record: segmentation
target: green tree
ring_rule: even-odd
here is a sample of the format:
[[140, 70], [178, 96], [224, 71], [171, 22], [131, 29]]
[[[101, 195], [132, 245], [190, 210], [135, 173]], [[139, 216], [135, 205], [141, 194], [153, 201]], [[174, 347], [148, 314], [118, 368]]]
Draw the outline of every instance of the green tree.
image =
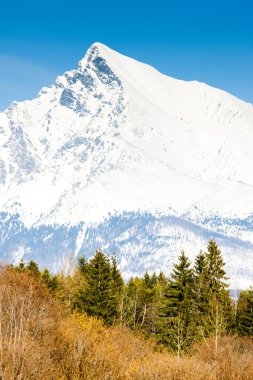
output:
[[85, 289], [80, 289], [75, 306], [81, 311], [86, 311], [90, 315], [94, 315], [102, 318], [106, 323], [111, 324], [116, 316], [117, 311], [113, 297], [112, 290], [113, 281], [112, 276], [110, 262], [108, 257], [100, 251], [96, 251], [94, 257], [87, 262], [85, 277], [87, 283]]
[[57, 291], [58, 287], [58, 281], [57, 276], [52, 275], [46, 267], [41, 273], [41, 278], [42, 280], [49, 289], [50, 291], [55, 292]]
[[253, 336], [253, 289], [251, 288], [250, 290], [242, 291], [240, 293], [237, 308], [237, 329], [239, 334], [245, 336]]
[[217, 346], [218, 338], [226, 332], [231, 332], [234, 327], [234, 316], [230, 294], [228, 290], [228, 277], [226, 276], [225, 265], [221, 252], [215, 240], [209, 241], [206, 253], [200, 253], [195, 260], [194, 274], [195, 278], [194, 297], [195, 301], [196, 319], [199, 333], [201, 337], [213, 336], [215, 340], [215, 346]]
[[193, 272], [190, 266], [189, 260], [183, 251], [182, 251], [178, 259], [178, 263], [174, 265], [171, 275], [171, 279], [168, 281], [168, 286], [165, 295], [165, 305], [163, 309], [163, 313], [167, 316], [171, 317], [176, 316], [182, 311], [188, 319], [188, 315], [187, 308], [192, 303], [191, 296], [192, 296], [193, 280]]
[[39, 269], [38, 264], [32, 260], [31, 260], [26, 267], [26, 269], [29, 273], [29, 274], [33, 275], [33, 276], [38, 278], [41, 275]]
[[170, 279], [165, 293], [164, 304], [161, 310], [160, 331], [160, 341], [168, 346], [177, 352], [180, 357], [181, 352], [187, 350], [190, 346], [194, 338], [194, 321], [192, 317], [193, 301], [193, 284], [194, 280], [193, 276], [193, 272], [190, 267], [190, 263], [184, 252], [182, 251], [179, 257], [178, 263], [174, 265]]
[[113, 316], [114, 322], [120, 318], [120, 304], [122, 301], [122, 295], [124, 283], [123, 279], [120, 272], [118, 268], [116, 256], [113, 252], [111, 259], [111, 279], [112, 277], [111, 286], [111, 306], [114, 311]]
[[206, 256], [207, 260], [208, 272], [208, 282], [209, 290], [211, 295], [216, 295], [218, 299], [223, 296], [223, 291], [228, 288], [228, 278], [225, 271], [225, 264], [222, 257], [221, 253], [215, 240], [210, 240], [208, 244]]
[[157, 302], [156, 291], [157, 277], [154, 272], [151, 276], [146, 272], [140, 282], [139, 291], [139, 299], [141, 303], [141, 312], [138, 321], [139, 326], [147, 335], [155, 331], [156, 315]]
[[157, 321], [159, 317], [159, 310], [161, 302], [160, 301], [163, 294], [162, 289], [162, 281], [160, 282], [155, 274], [150, 275], [146, 272], [143, 277], [131, 278], [124, 288], [122, 295], [122, 302], [120, 303], [121, 309], [121, 318], [122, 324], [134, 330], [141, 331], [148, 335], [151, 333], [155, 335], [156, 331]]
[[194, 300], [195, 305], [194, 310], [196, 314], [196, 319], [201, 321], [203, 317], [207, 314], [209, 306], [210, 289], [209, 287], [208, 262], [206, 254], [201, 251], [196, 257], [194, 264], [194, 286], [193, 290], [194, 290], [193, 294]]
[[122, 276], [118, 268], [116, 256], [113, 252], [111, 259], [111, 274], [113, 282], [113, 286], [115, 287], [115, 293], [121, 293], [124, 283]]
[[145, 291], [146, 295], [145, 299], [147, 300], [147, 310], [145, 322], [143, 326], [147, 335], [152, 334], [156, 335], [159, 330], [160, 314], [160, 310], [163, 304], [166, 288], [167, 290], [167, 280], [162, 272], [157, 276], [155, 273], [150, 276], [143, 279], [146, 285]]
[[87, 268], [87, 261], [85, 257], [83, 256], [82, 256], [78, 258], [78, 263], [77, 267], [81, 274], [84, 275], [86, 274]]
[[225, 267], [225, 263], [223, 260], [221, 252], [217, 244], [213, 239], [208, 243], [206, 258], [207, 256], [208, 276], [209, 299], [212, 304], [216, 304], [218, 301], [220, 311], [222, 312], [227, 323], [227, 330], [231, 330], [234, 326], [234, 318], [231, 297], [227, 287], [229, 287], [228, 280], [229, 279], [226, 275]]

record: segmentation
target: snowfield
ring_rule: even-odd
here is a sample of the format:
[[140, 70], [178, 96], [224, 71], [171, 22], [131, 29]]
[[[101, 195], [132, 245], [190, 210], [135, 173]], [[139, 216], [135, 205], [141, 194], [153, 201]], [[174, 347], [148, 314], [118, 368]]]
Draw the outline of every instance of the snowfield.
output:
[[253, 284], [253, 105], [244, 102], [225, 92], [196, 81], [186, 82], [166, 76], [149, 66], [122, 55], [99, 43], [94, 43], [76, 68], [58, 77], [54, 85], [41, 90], [36, 99], [19, 103], [13, 102], [7, 110], [0, 114], [0, 233], [1, 259], [6, 262], [33, 259], [55, 271], [61, 270], [69, 259], [69, 251], [75, 256], [85, 254], [88, 258], [98, 247], [107, 252], [115, 251], [125, 277], [161, 269], [167, 273], [182, 248], [193, 259], [200, 249], [205, 249], [208, 240], [214, 237], [222, 247], [232, 287], [244, 287]]

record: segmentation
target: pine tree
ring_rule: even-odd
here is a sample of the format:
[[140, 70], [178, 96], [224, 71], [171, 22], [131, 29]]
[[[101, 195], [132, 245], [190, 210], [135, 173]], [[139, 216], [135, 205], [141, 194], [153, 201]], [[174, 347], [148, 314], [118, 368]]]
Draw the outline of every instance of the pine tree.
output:
[[111, 260], [111, 272], [113, 283], [114, 288], [115, 286], [115, 292], [117, 293], [121, 293], [124, 283], [122, 276], [118, 268], [116, 256], [113, 252]]
[[26, 267], [26, 271], [27, 269], [29, 273], [30, 274], [35, 277], [40, 277], [40, 273], [39, 268], [37, 263], [32, 260], [31, 260]]
[[226, 273], [224, 268], [225, 266], [221, 253], [215, 240], [211, 240], [208, 245], [207, 250], [208, 251], [206, 255], [208, 268], [208, 284], [211, 296], [215, 294], [218, 298], [222, 295], [223, 291], [228, 288]]
[[228, 327], [234, 323], [233, 318], [232, 302], [229, 291], [227, 289], [229, 285], [227, 284], [228, 278], [226, 275], [225, 266], [222, 256], [217, 244], [214, 240], [211, 240], [208, 245], [208, 251], [206, 255], [207, 259], [208, 273], [209, 298], [211, 302], [216, 302], [220, 303], [224, 316], [228, 323]]
[[194, 266], [194, 295], [193, 293], [194, 298], [196, 317], [200, 322], [203, 316], [207, 313], [208, 309], [210, 292], [208, 278], [208, 261], [206, 255], [201, 250], [200, 253], [196, 256]]
[[192, 314], [193, 304], [193, 296], [192, 292], [193, 286], [193, 272], [190, 267], [190, 263], [184, 252], [182, 251], [177, 264], [174, 264], [173, 270], [165, 294], [164, 304], [161, 310], [160, 333], [160, 341], [168, 345], [180, 355], [182, 351], [187, 350], [194, 339], [193, 329], [194, 330]]
[[159, 284], [160, 285], [162, 289], [165, 289], [166, 288], [168, 284], [167, 282], [168, 282], [166, 277], [164, 273], [162, 272], [161, 271], [157, 277], [157, 284]]
[[122, 295], [123, 290], [124, 282], [120, 272], [118, 268], [117, 263], [116, 255], [113, 253], [111, 259], [111, 275], [112, 279], [111, 288], [111, 305], [114, 310], [113, 316], [114, 322], [119, 319], [120, 315], [120, 302], [122, 302], [122, 298], [123, 294]]
[[141, 278], [140, 289], [139, 287], [140, 293], [139, 298], [141, 301], [141, 314], [139, 320], [138, 320], [141, 331], [142, 330], [147, 334], [154, 333], [155, 329], [156, 320], [157, 312], [156, 310], [158, 306], [157, 303], [156, 291], [157, 277], [155, 273], [149, 275], [147, 271], [142, 279]]
[[165, 295], [166, 301], [164, 311], [165, 315], [172, 317], [177, 315], [182, 312], [187, 314], [186, 310], [189, 304], [192, 303], [191, 296], [192, 296], [193, 278], [193, 272], [190, 267], [190, 263], [183, 250], [180, 255], [178, 264], [174, 264], [173, 270], [169, 281], [167, 290]]
[[86, 277], [87, 284], [85, 288], [80, 290], [75, 305], [77, 309], [85, 311], [90, 315], [101, 317], [108, 324], [112, 323], [117, 312], [115, 308], [115, 303], [113, 299], [112, 292], [111, 288], [113, 283], [109, 258], [100, 251], [96, 251], [95, 255], [87, 264], [85, 277]]
[[53, 293], [57, 291], [58, 287], [58, 283], [57, 276], [52, 275], [46, 267], [42, 272], [41, 274], [41, 278], [42, 280], [49, 289], [49, 290], [53, 292]]
[[78, 263], [77, 267], [81, 274], [84, 275], [86, 274], [87, 268], [87, 261], [84, 256], [82, 256], [78, 258]]
[[203, 254], [202, 253], [197, 257], [195, 265], [195, 300], [197, 300], [197, 318], [199, 330], [201, 336], [217, 336], [231, 330], [234, 324], [234, 318], [231, 299], [229, 291], [227, 290], [228, 286], [227, 282], [228, 278], [225, 271], [225, 264], [222, 257], [221, 252], [215, 240], [211, 240], [208, 244], [207, 253]]
[[253, 289], [252, 289], [245, 291], [241, 291], [239, 297], [237, 308], [237, 329], [239, 334], [245, 336], [253, 336]]

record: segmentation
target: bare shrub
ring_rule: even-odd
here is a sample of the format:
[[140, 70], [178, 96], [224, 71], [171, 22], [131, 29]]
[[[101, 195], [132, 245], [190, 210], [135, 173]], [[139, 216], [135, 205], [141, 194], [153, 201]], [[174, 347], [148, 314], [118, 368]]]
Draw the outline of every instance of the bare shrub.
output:
[[48, 349], [56, 339], [55, 326], [59, 314], [59, 310], [53, 302], [46, 289], [30, 276], [24, 273], [18, 273], [10, 269], [1, 271], [0, 280], [0, 367], [1, 379], [37, 379], [54, 378], [54, 374], [57, 370], [53, 360], [53, 350]]
[[205, 341], [196, 345], [193, 350], [195, 359], [200, 363], [209, 363], [211, 371], [217, 380], [248, 380], [253, 379], [253, 340], [248, 338], [247, 339], [234, 336], [229, 337], [221, 337], [218, 348], [217, 347], [214, 339], [211, 337]]

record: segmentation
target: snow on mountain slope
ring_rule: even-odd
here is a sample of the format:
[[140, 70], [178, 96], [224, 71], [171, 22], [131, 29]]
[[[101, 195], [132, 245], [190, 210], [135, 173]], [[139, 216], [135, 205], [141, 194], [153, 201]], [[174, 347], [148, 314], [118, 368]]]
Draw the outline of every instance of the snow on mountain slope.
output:
[[182, 248], [187, 248], [192, 259], [200, 247], [204, 248], [209, 238], [216, 237], [222, 245], [233, 284], [237, 282], [248, 284], [253, 280], [248, 267], [253, 265], [253, 227], [251, 222], [253, 213], [253, 152], [251, 145], [253, 138], [253, 106], [242, 101], [225, 92], [198, 82], [185, 82], [165, 76], [149, 66], [124, 56], [99, 43], [92, 45], [76, 69], [57, 78], [55, 84], [49, 88], [43, 88], [36, 99], [19, 103], [13, 102], [7, 110], [0, 114], [0, 195], [2, 258], [6, 260], [17, 260], [21, 257], [36, 257], [41, 264], [59, 270], [69, 249], [77, 255], [84, 252], [90, 255], [95, 248], [100, 247], [109, 251], [115, 249], [124, 273], [128, 275], [162, 268], [168, 271], [172, 261]]

